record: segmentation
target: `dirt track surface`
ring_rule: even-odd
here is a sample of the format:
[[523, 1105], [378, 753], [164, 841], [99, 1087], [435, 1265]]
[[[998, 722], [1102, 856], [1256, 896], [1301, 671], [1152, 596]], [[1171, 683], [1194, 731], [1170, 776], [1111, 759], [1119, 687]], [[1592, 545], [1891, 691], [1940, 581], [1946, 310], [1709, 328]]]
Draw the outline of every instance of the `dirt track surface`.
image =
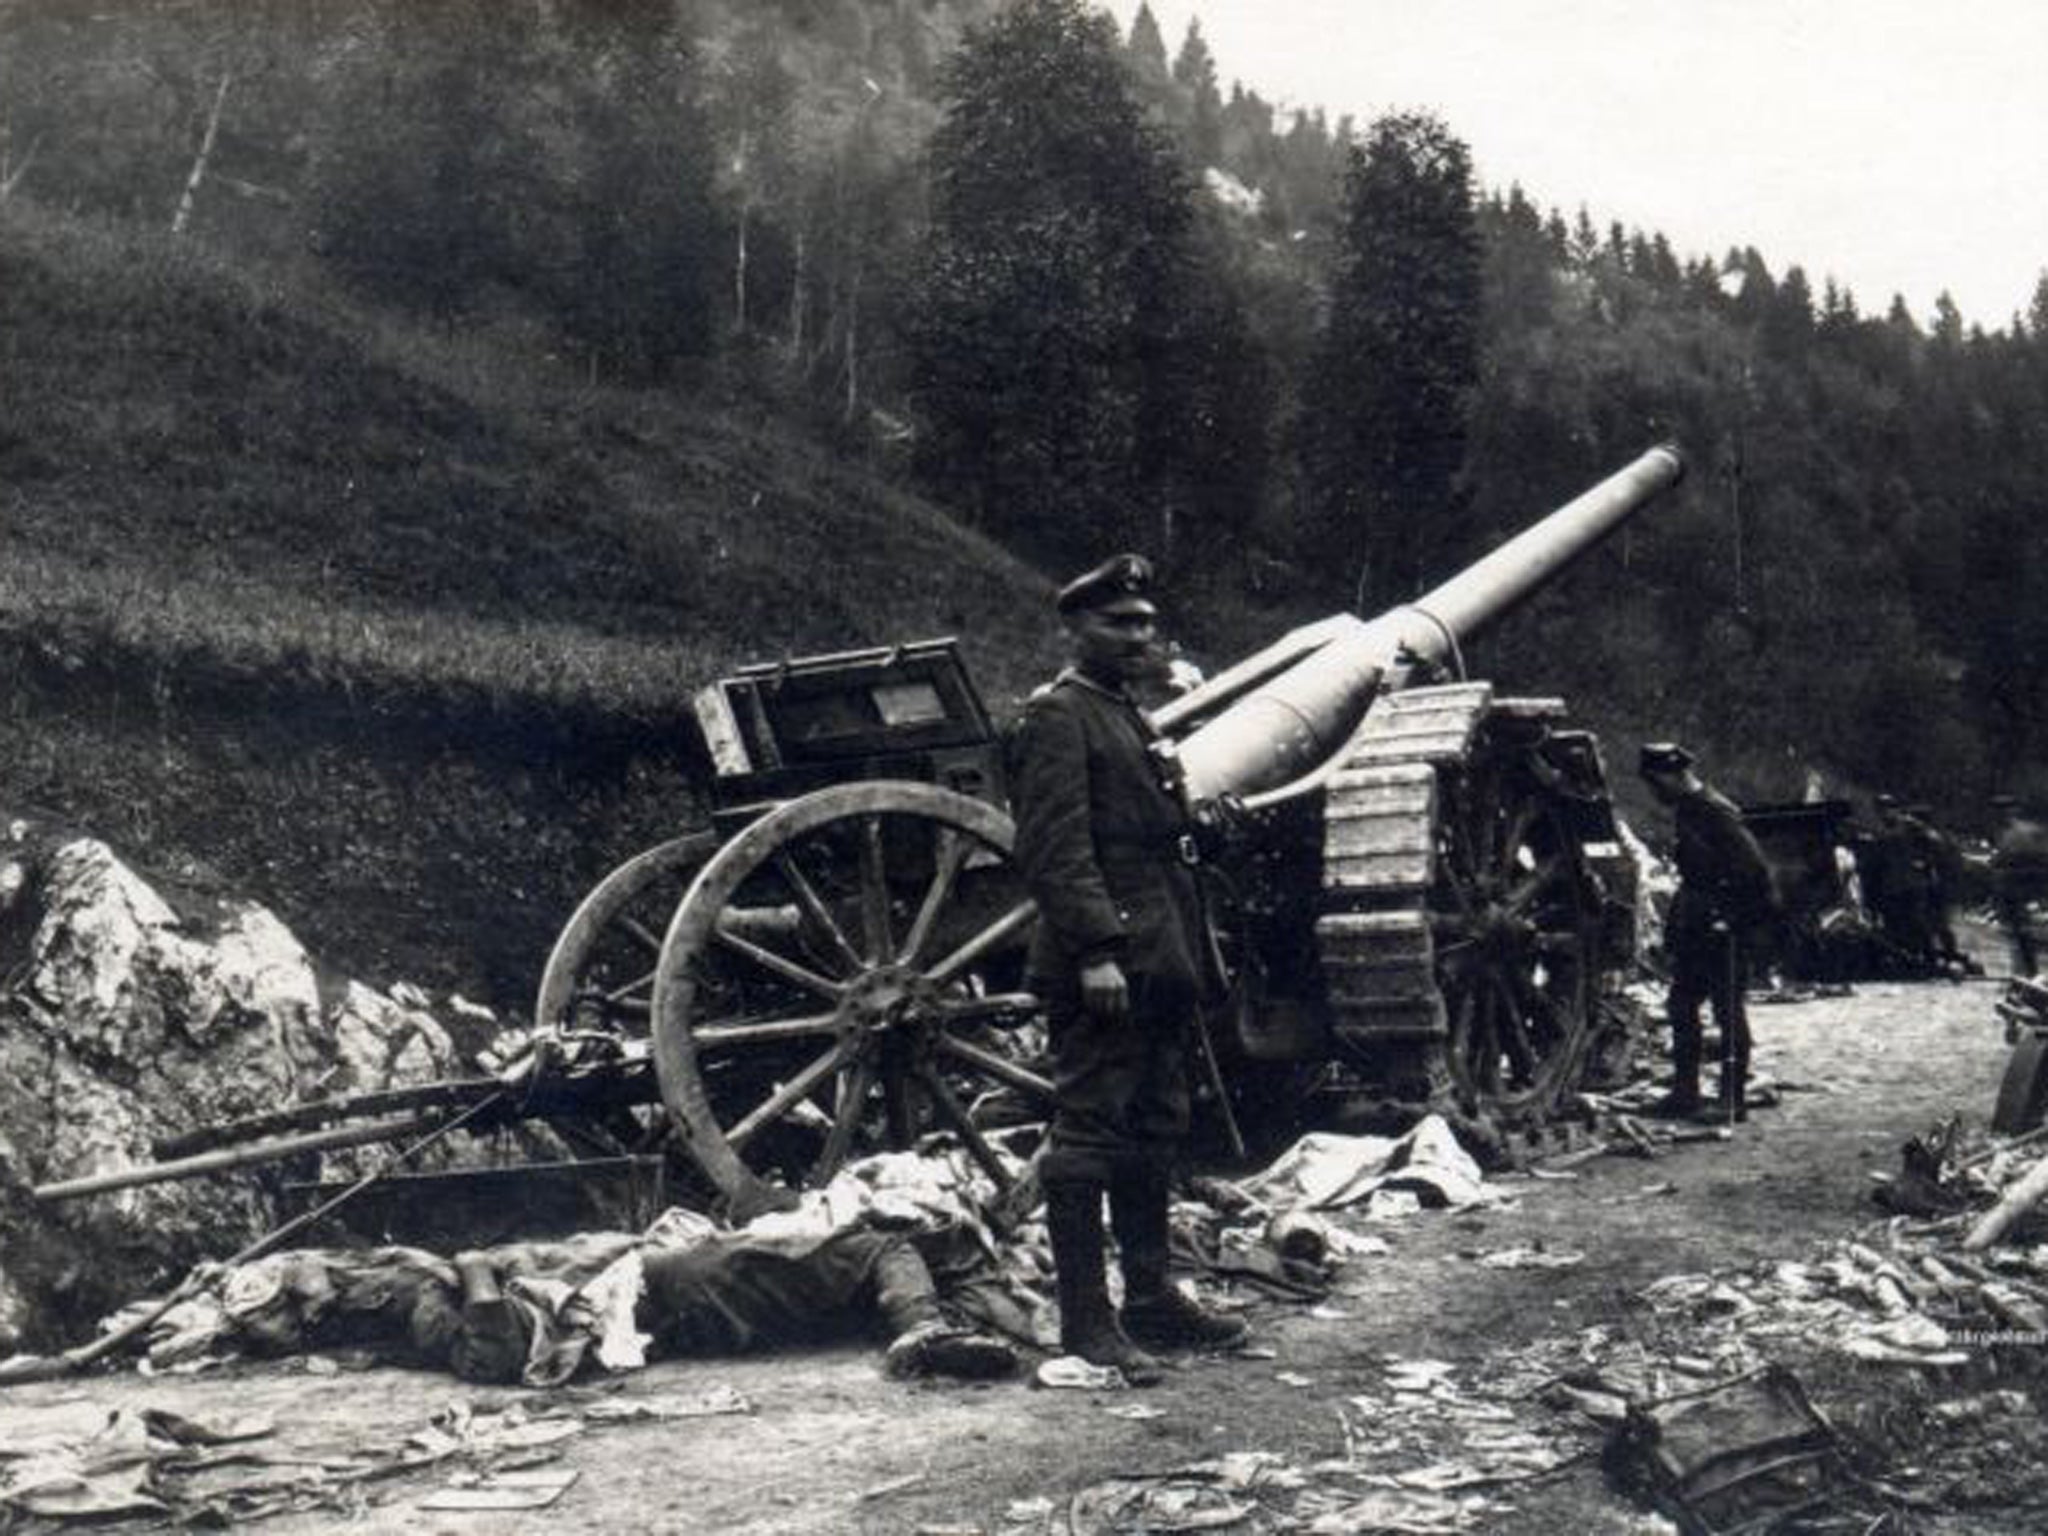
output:
[[[1299, 1465], [1341, 1452], [1336, 1405], [1377, 1381], [1383, 1355], [1437, 1358], [1483, 1369], [1533, 1340], [1605, 1321], [1626, 1328], [1633, 1292], [1664, 1275], [1795, 1257], [1874, 1220], [1871, 1172], [1896, 1168], [1899, 1143], [1947, 1112], [1988, 1116], [2007, 1051], [1993, 1016], [1994, 983], [1866, 985], [1847, 998], [1753, 1007], [1760, 1073], [1799, 1086], [1724, 1142], [1672, 1147], [1654, 1161], [1614, 1154], [1579, 1165], [1568, 1180], [1509, 1179], [1517, 1203], [1469, 1215], [1428, 1214], [1377, 1228], [1394, 1251], [1351, 1263], [1330, 1303], [1350, 1318], [1327, 1321], [1262, 1303], [1254, 1313], [1257, 1335], [1279, 1358], [1199, 1362], [1141, 1395], [1034, 1390], [1020, 1384], [904, 1386], [882, 1378], [876, 1353], [855, 1349], [781, 1358], [661, 1364], [622, 1383], [623, 1399], [733, 1387], [754, 1403], [752, 1415], [596, 1426], [562, 1445], [556, 1466], [581, 1475], [554, 1507], [533, 1513], [423, 1514], [416, 1502], [446, 1480], [431, 1470], [369, 1485], [363, 1508], [270, 1518], [264, 1530], [559, 1532], [1011, 1532], [1009, 1501], [1045, 1494], [1060, 1504], [1079, 1488], [1121, 1474], [1159, 1471], [1226, 1451], [1272, 1451]], [[315, 1377], [297, 1368], [251, 1368], [226, 1376], [148, 1380], [124, 1374], [0, 1394], [0, 1436], [85, 1429], [117, 1406], [157, 1405], [194, 1415], [268, 1414], [294, 1444], [344, 1444], [357, 1434], [385, 1443], [452, 1403], [501, 1404], [506, 1398], [439, 1376], [384, 1369]], [[1580, 1536], [1664, 1529], [1604, 1485], [1592, 1464], [1505, 1493], [1516, 1512], [1483, 1528]], [[1585, 1263], [1556, 1270], [1482, 1268], [1475, 1255], [1512, 1246], [1582, 1250]], [[1165, 1412], [1146, 1422], [1123, 1421], [1107, 1411], [1137, 1401]], [[2018, 1529], [1994, 1520], [1922, 1526], [1956, 1531]]]

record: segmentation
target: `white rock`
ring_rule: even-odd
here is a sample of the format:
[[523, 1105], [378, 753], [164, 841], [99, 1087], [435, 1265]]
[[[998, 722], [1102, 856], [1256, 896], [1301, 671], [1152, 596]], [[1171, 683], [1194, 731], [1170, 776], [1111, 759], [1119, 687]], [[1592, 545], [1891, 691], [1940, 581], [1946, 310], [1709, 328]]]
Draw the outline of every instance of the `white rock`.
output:
[[456, 1055], [446, 1031], [425, 1011], [407, 1007], [365, 985], [351, 981], [326, 1021], [331, 1053], [339, 1069], [328, 1090], [336, 1094], [426, 1082], [445, 1074]]
[[29, 980], [30, 991], [67, 1022], [97, 1027], [134, 1001], [137, 956], [151, 945], [156, 935], [176, 925], [176, 915], [148, 885], [115, 858], [108, 846], [95, 840], [80, 840], [63, 846], [53, 855], [45, 881], [43, 918], [31, 942], [33, 966]]
[[[415, 987], [404, 990], [413, 1007], [353, 983], [328, 1007], [304, 948], [275, 916], [255, 905], [237, 905], [199, 932], [99, 841], [81, 840], [62, 847], [40, 868], [16, 859], [0, 861], [0, 870], [22, 868], [16, 899], [33, 899], [40, 910], [18, 1006], [0, 1010], [0, 1184], [10, 1189], [119, 1171], [154, 1160], [152, 1142], [208, 1124], [286, 1106], [313, 1092], [342, 1094], [429, 1081], [452, 1071], [454, 1047]], [[163, 1267], [180, 1269], [204, 1251], [226, 1252], [264, 1229], [273, 1218], [267, 1195], [279, 1179], [276, 1167], [236, 1176], [145, 1185], [40, 1210], [0, 1248], [0, 1342], [25, 1326], [17, 1318], [113, 1286], [161, 1282]], [[38, 1270], [8, 1263], [12, 1255], [40, 1253], [62, 1262]], [[66, 1254], [87, 1266], [82, 1282], [58, 1277]], [[112, 1269], [90, 1270], [101, 1254]]]

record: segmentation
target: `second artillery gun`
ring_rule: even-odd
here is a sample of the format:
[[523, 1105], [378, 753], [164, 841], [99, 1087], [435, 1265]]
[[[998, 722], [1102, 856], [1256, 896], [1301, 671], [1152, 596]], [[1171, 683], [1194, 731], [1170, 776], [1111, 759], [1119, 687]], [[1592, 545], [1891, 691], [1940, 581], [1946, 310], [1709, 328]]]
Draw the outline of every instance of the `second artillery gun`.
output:
[[[1503, 1130], [1540, 1121], [1582, 1077], [1594, 1036], [1602, 982], [1630, 962], [1632, 865], [1620, 846], [1597, 746], [1554, 699], [1510, 699], [1465, 676], [1464, 648], [1682, 477], [1682, 457], [1659, 446], [1416, 601], [1367, 620], [1345, 614], [1299, 629], [1152, 714], [1195, 807], [1232, 806], [1232, 850], [1206, 872], [1213, 921], [1235, 985], [1217, 1046], [1229, 1092], [1257, 1116], [1294, 1118], [1304, 1096], [1332, 1091], [1448, 1110]], [[537, 1025], [649, 1041], [662, 1101], [695, 1167], [723, 1197], [745, 1204], [825, 1180], [850, 1156], [948, 1130], [1002, 1182], [1001, 1128], [1036, 1116], [1050, 1096], [1022, 962], [1035, 912], [1013, 867], [998, 736], [950, 640], [753, 666], [704, 690], [695, 702], [714, 770], [712, 825], [650, 850], [616, 871], [588, 896], [556, 944], [539, 992]]]

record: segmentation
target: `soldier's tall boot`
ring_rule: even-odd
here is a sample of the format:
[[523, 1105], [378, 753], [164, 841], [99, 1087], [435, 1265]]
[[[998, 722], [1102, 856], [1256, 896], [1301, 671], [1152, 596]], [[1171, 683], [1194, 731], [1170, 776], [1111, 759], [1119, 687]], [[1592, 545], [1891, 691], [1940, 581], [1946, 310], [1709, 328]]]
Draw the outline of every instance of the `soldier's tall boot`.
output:
[[1239, 1344], [1249, 1333], [1243, 1320], [1202, 1306], [1172, 1284], [1170, 1277], [1169, 1178], [1165, 1170], [1153, 1165], [1120, 1169], [1109, 1188], [1112, 1225], [1118, 1242], [1125, 1297], [1120, 1316], [1125, 1334], [1142, 1347], [1157, 1350], [1221, 1348]]
[[1048, 1180], [1044, 1184], [1047, 1228], [1053, 1252], [1062, 1351], [1097, 1366], [1117, 1368], [1132, 1385], [1152, 1385], [1163, 1377], [1159, 1361], [1135, 1345], [1122, 1331], [1108, 1297], [1104, 1265], [1103, 1186], [1094, 1182], [1068, 1179]]
[[1671, 1089], [1648, 1110], [1649, 1115], [1667, 1118], [1681, 1118], [1695, 1115], [1700, 1107], [1700, 1079], [1703, 1044], [1701, 1027], [1696, 1020], [1689, 1030], [1674, 1020], [1672, 1053], [1673, 1069]]

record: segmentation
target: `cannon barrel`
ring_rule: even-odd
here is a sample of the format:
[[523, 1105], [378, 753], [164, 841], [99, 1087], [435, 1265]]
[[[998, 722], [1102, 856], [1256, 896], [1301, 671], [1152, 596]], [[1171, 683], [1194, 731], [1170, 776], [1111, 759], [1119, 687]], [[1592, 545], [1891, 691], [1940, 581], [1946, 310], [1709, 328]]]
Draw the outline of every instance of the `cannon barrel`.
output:
[[1198, 800], [1228, 792], [1252, 799], [1271, 798], [1307, 780], [1339, 753], [1379, 693], [1402, 687], [1415, 669], [1463, 668], [1463, 647], [1493, 623], [1510, 613], [1682, 477], [1685, 462], [1675, 446], [1658, 446], [1415, 601], [1366, 620], [1346, 614], [1300, 629], [1154, 714], [1155, 724], [1176, 746], [1189, 796]]

